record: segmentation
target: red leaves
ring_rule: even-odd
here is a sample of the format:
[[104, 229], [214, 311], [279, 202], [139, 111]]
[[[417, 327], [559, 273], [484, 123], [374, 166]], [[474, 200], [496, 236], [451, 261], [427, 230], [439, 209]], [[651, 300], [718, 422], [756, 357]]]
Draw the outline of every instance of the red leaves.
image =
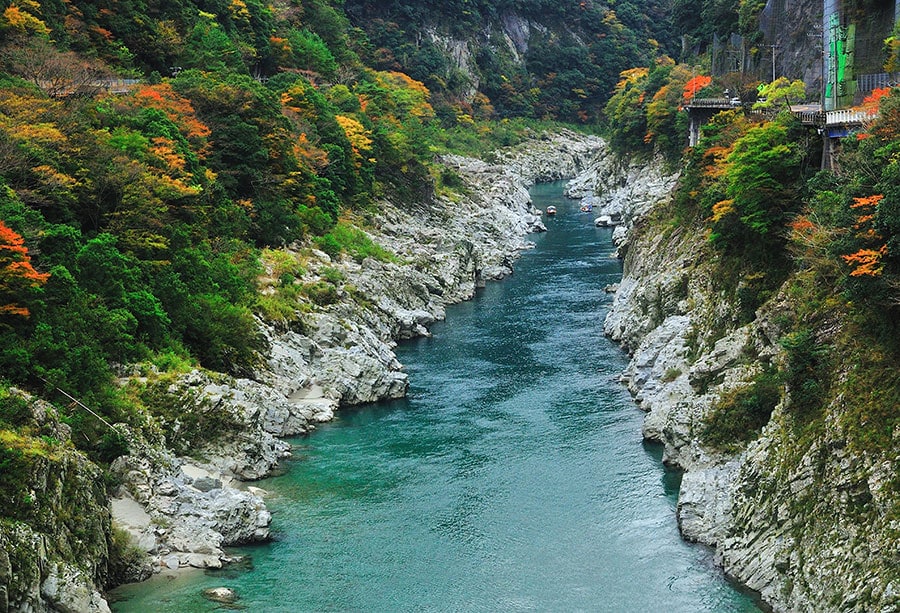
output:
[[49, 278], [49, 274], [37, 272], [31, 264], [27, 249], [24, 245], [24, 239], [0, 220], [0, 314], [6, 314], [26, 317], [30, 314], [27, 308], [18, 303], [26, 292], [43, 284]]
[[688, 101], [696, 96], [697, 92], [708, 86], [712, 82], [712, 78], [709, 76], [703, 75], [699, 75], [692, 78], [685, 84], [683, 92], [683, 100]]

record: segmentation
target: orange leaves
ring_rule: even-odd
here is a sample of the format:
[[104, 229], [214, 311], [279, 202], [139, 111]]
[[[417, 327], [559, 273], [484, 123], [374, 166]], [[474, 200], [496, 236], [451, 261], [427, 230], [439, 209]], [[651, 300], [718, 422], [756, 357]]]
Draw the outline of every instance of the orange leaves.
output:
[[851, 208], [857, 209], [859, 208], [877, 206], [878, 204], [884, 197], [882, 194], [877, 194], [872, 196], [864, 197], [857, 197], [853, 199], [853, 204], [850, 204]]
[[705, 165], [702, 176], [712, 179], [716, 179], [724, 176], [728, 168], [726, 161], [734, 148], [731, 146], [710, 146], [703, 154], [703, 160]]
[[144, 86], [135, 92], [133, 100], [125, 103], [132, 108], [154, 108], [164, 113], [168, 119], [175, 123], [186, 139], [193, 141], [197, 144], [205, 144], [205, 140], [211, 133], [211, 129], [199, 120], [191, 102], [177, 94], [168, 83]]
[[704, 75], [699, 75], [689, 80], [685, 85], [683, 91], [683, 99], [687, 101], [695, 97], [698, 91], [708, 86], [712, 81], [711, 77]]
[[851, 268], [850, 275], [854, 277], [868, 276], [873, 277], [881, 275], [883, 268], [882, 258], [887, 254], [887, 246], [871, 224], [875, 217], [875, 210], [884, 197], [881, 193], [865, 197], [855, 197], [850, 207], [858, 211], [857, 223], [853, 226], [857, 232], [856, 236], [866, 242], [875, 243], [874, 248], [862, 248], [851, 254], [840, 256]]
[[801, 235], [807, 235], [818, 227], [807, 216], [802, 215], [795, 218], [788, 226], [792, 232]]
[[873, 90], [869, 95], [864, 98], [861, 106], [868, 114], [873, 116], [877, 114], [881, 99], [887, 96], [891, 93], [891, 88], [886, 87]]
[[866, 249], [861, 249], [852, 254], [840, 256], [852, 267], [850, 275], [854, 277], [863, 276], [877, 276], [881, 274], [883, 269], [882, 257], [887, 254], [887, 246], [885, 245], [878, 250]]
[[6, 254], [15, 253], [25, 255], [27, 254], [27, 249], [24, 245], [24, 239], [9, 227], [2, 221], [0, 221], [0, 253]]
[[328, 157], [325, 151], [311, 143], [305, 133], [301, 133], [297, 139], [293, 146], [293, 154], [301, 166], [312, 169], [316, 171], [323, 169], [328, 166]]
[[28, 309], [19, 303], [28, 291], [41, 285], [47, 281], [49, 274], [37, 272], [33, 267], [22, 237], [0, 220], [0, 313], [25, 317], [29, 315]]
[[733, 199], [727, 199], [718, 202], [713, 205], [713, 210], [712, 221], [717, 222], [721, 220], [725, 217], [736, 212]]

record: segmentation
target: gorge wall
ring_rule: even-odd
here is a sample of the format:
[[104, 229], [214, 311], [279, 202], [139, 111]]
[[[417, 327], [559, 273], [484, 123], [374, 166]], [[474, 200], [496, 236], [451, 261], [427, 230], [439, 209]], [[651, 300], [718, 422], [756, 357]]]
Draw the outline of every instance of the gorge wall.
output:
[[[107, 503], [98, 468], [68, 445], [63, 458], [50, 458], [66, 470], [38, 471], [27, 480], [32, 486], [59, 492], [56, 507], [23, 513], [21, 520], [0, 527], [0, 611], [107, 611], [101, 590], [118, 582], [142, 579], [161, 569], [216, 568], [231, 561], [223, 547], [267, 539], [270, 519], [262, 491], [246, 483], [268, 475], [291, 449], [281, 438], [306, 433], [333, 416], [338, 407], [405, 395], [408, 379], [392, 350], [398, 340], [428, 334], [427, 325], [444, 317], [446, 305], [471, 298], [478, 286], [511, 273], [518, 252], [528, 247], [527, 234], [544, 229], [539, 212], [531, 206], [527, 188], [531, 183], [573, 176], [586, 168], [603, 142], [597, 138], [567, 132], [536, 137], [518, 147], [496, 152], [494, 163], [448, 155], [441, 163], [463, 180], [460, 190], [443, 192], [430, 202], [384, 202], [369, 224], [370, 238], [397, 256], [390, 259], [333, 257], [309, 248], [284, 249], [279, 258], [302, 263], [292, 284], [322, 287], [329, 300], [297, 302], [284, 317], [258, 321], [269, 348], [252, 378], [236, 378], [204, 370], [162, 372], [147, 363], [127, 366], [120, 382], [154, 409], [142, 428], [113, 425], [131, 450], [110, 466], [116, 496]], [[66, 540], [70, 524], [91, 537]], [[43, 429], [56, 422], [44, 412], [38, 416]], [[262, 292], [278, 291], [263, 278]], [[61, 425], [54, 436], [65, 440], [66, 428]], [[86, 513], [91, 523], [79, 520]]]
[[[595, 176], [583, 176], [577, 182], [607, 201], [615, 200], [616, 189], [644, 193], [637, 213], [624, 213], [633, 222], [621, 252], [625, 253], [625, 271], [604, 330], [633, 355], [623, 378], [645, 415], [643, 436], [664, 445], [664, 462], [685, 470], [676, 511], [683, 537], [712, 546], [726, 573], [757, 592], [776, 611], [900, 611], [900, 568], [897, 545], [900, 540], [900, 499], [896, 485], [899, 431], [892, 432], [894, 444], [884, 451], [861, 448], [850, 440], [851, 428], [839, 396], [824, 407], [821, 428], [808, 427], [793, 406], [801, 403], [803, 391], [787, 385], [761, 434], [748, 444], [723, 450], [704, 441], [703, 431], [714, 407], [747, 391], [763, 373], [786, 366], [785, 323], [798, 308], [788, 283], [760, 306], [745, 325], [736, 294], [723, 292], [713, 278], [718, 274], [703, 229], [673, 226], [660, 211], [669, 199], [659, 188], [660, 166], [652, 162], [637, 173], [613, 166]], [[837, 358], [833, 377], [839, 380], [856, 367]], [[832, 335], [844, 324], [837, 315], [818, 334]]]

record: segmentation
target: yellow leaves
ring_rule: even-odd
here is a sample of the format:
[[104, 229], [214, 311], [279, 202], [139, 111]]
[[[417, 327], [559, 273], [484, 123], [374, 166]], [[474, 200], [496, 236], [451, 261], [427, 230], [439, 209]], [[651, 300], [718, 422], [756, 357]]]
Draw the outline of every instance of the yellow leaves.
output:
[[17, 125], [15, 131], [10, 132], [10, 137], [20, 141], [37, 141], [46, 144], [60, 143], [66, 140], [65, 135], [54, 125], [50, 123], [31, 124]]
[[609, 9], [605, 11], [602, 23], [614, 33], [619, 33], [625, 30], [625, 26], [619, 21], [614, 10]]
[[79, 183], [76, 179], [64, 173], [60, 172], [48, 165], [40, 165], [31, 169], [43, 185], [54, 190], [61, 190], [70, 191], [77, 187]]
[[422, 82], [413, 79], [403, 72], [390, 71], [386, 73], [394, 83], [407, 89], [415, 91], [419, 93], [426, 99], [430, 97], [430, 92]]
[[58, 459], [58, 450], [51, 444], [50, 439], [32, 437], [24, 433], [21, 434], [8, 429], [2, 429], [0, 432], [0, 446], [11, 449], [15, 449], [22, 452], [26, 457], [46, 457], [52, 460]]
[[637, 83], [648, 76], [649, 72], [649, 68], [645, 67], [639, 67], [630, 69], [620, 72], [620, 79], [615, 88], [615, 92], [621, 92], [629, 86]]
[[2, 21], [0, 21], [0, 29], [10, 28], [18, 31], [22, 33], [28, 33], [46, 35], [50, 35], [50, 30], [42, 20], [35, 16], [35, 14], [40, 14], [40, 7], [37, 3], [26, 0], [21, 0], [17, 2], [15, 0], [9, 7], [4, 10]]
[[376, 73], [376, 82], [385, 89], [391, 101], [396, 107], [399, 115], [407, 114], [420, 119], [426, 119], [434, 117], [434, 110], [428, 101], [430, 97], [430, 92], [425, 85], [403, 73], [392, 71]]
[[242, 22], [249, 23], [251, 16], [246, 4], [243, 0], [231, 0], [229, 7], [229, 11], [234, 19]]
[[712, 220], [714, 223], [721, 220], [728, 215], [736, 213], [736, 210], [733, 199], [727, 199], [718, 202], [713, 206], [712, 213], [713, 211]]
[[371, 150], [372, 140], [368, 137], [371, 133], [358, 121], [350, 117], [340, 115], [336, 115], [335, 119], [344, 131], [351, 145], [356, 156], [361, 156], [363, 151], [367, 152]]

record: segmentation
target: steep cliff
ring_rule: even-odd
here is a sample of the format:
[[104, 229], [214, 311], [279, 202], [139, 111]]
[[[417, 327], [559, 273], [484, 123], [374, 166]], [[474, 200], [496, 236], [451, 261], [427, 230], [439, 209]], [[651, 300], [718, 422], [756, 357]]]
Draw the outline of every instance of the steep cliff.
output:
[[[539, 212], [531, 206], [527, 188], [532, 182], [572, 176], [584, 169], [603, 142], [597, 138], [565, 132], [537, 137], [518, 147], [496, 152], [494, 163], [447, 155], [442, 164], [460, 180], [456, 190], [446, 190], [431, 202], [384, 202], [368, 224], [370, 239], [395, 255], [388, 257], [331, 257], [315, 249], [298, 247], [264, 255], [267, 272], [260, 281], [260, 291], [279, 298], [278, 317], [257, 320], [268, 344], [265, 362], [247, 379], [200, 369], [161, 372], [152, 364], [129, 365], [119, 383], [145, 412], [142, 426], [115, 426], [130, 451], [109, 466], [114, 499], [109, 504], [101, 470], [66, 444], [67, 430], [45, 411], [30, 420], [60, 444], [29, 439], [28, 467], [33, 493], [15, 490], [17, 500], [36, 500], [0, 526], [0, 610], [106, 611], [100, 590], [113, 583], [140, 579], [159, 569], [220, 567], [232, 560], [223, 547], [267, 539], [270, 515], [264, 504], [264, 492], [245, 483], [267, 475], [291, 449], [281, 438], [307, 433], [341, 406], [403, 396], [408, 379], [392, 350], [398, 340], [428, 333], [427, 325], [443, 317], [446, 305], [471, 298], [478, 286], [511, 273], [517, 253], [528, 246], [526, 235], [543, 229]], [[295, 274], [288, 282], [280, 268], [290, 264]], [[299, 293], [292, 288], [316, 288], [316, 292]]]
[[0, 460], [0, 611], [28, 611], [101, 612], [109, 610], [99, 591], [106, 582], [112, 539], [110, 531], [110, 517], [101, 470], [73, 447], [69, 427], [61, 423], [53, 407], [13, 388], [7, 396], [0, 398], [4, 418], [9, 421], [15, 411], [16, 429], [0, 429], [3, 445]]
[[[702, 224], [673, 224], [669, 199], [663, 198], [630, 229], [624, 276], [605, 324], [606, 332], [634, 355], [623, 377], [645, 415], [643, 437], [665, 445], [664, 462], [685, 470], [676, 512], [683, 537], [713, 546], [725, 572], [757, 592], [777, 611], [900, 611], [898, 448], [900, 428], [875, 424], [879, 410], [896, 410], [896, 403], [888, 396], [895, 387], [890, 370], [858, 346], [852, 307], [827, 293], [822, 303], [810, 304], [809, 273], [799, 269], [750, 313], [740, 298], [753, 290], [754, 278], [743, 277], [734, 286], [722, 282], [722, 270]], [[871, 394], [858, 386], [859, 379], [882, 391], [872, 403], [872, 415], [859, 422], [848, 401], [848, 394]], [[715, 436], [725, 417], [738, 420], [727, 438]], [[831, 385], [821, 404], [815, 404], [815, 386]], [[798, 319], [810, 325], [812, 333], [803, 337], [795, 332]]]

